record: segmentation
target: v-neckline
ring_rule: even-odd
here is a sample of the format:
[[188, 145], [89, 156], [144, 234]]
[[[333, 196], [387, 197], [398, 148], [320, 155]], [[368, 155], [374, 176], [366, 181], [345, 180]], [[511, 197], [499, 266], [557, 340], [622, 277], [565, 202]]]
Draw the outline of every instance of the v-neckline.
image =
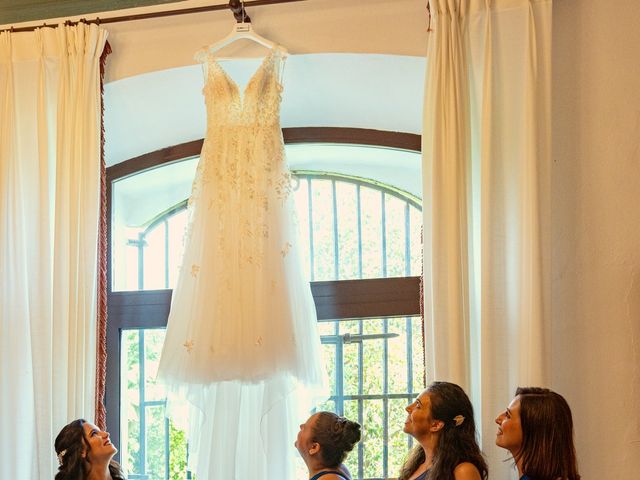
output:
[[262, 60], [258, 67], [251, 76], [244, 87], [241, 92], [238, 84], [227, 72], [220, 64], [213, 55], [208, 55], [208, 63], [215, 66], [216, 69], [219, 70], [229, 85], [231, 85], [242, 110], [244, 109], [246, 96], [248, 89], [251, 85], [258, 77], [262, 72], [267, 64], [270, 62], [276, 51], [279, 47], [275, 46], [270, 51]]

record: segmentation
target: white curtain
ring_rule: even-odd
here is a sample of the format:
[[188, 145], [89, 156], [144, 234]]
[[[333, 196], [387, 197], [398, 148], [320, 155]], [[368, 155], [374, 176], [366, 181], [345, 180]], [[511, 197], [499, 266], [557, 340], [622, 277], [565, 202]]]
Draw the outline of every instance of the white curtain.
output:
[[492, 420], [507, 405], [518, 385], [547, 385], [550, 356], [549, 321], [549, 242], [550, 96], [551, 0], [431, 0], [433, 32], [429, 41], [423, 143], [425, 246], [425, 308], [428, 378], [457, 382], [471, 394], [492, 479], [509, 479], [510, 462], [502, 462], [508, 455], [494, 445], [496, 426]]
[[94, 418], [95, 363], [96, 269], [99, 198], [101, 105], [99, 62], [106, 40], [106, 33], [93, 24], [47, 28], [25, 33], [0, 32], [0, 478], [25, 479], [52, 479], [56, 465], [52, 442], [60, 428], [76, 417]]

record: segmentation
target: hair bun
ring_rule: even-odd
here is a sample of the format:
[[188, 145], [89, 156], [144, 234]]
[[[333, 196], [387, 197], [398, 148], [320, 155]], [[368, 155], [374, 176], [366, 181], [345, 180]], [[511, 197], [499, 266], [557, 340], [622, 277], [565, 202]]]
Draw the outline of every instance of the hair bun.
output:
[[345, 430], [345, 438], [349, 443], [354, 444], [360, 441], [361, 437], [361, 426], [359, 423], [346, 419]]
[[347, 453], [353, 449], [355, 445], [360, 439], [360, 425], [342, 416], [339, 416], [332, 412], [322, 411], [316, 414], [317, 418], [313, 433], [314, 441], [318, 442], [321, 446], [321, 454], [323, 461], [323, 465], [327, 467], [334, 467], [343, 462], [346, 457]]

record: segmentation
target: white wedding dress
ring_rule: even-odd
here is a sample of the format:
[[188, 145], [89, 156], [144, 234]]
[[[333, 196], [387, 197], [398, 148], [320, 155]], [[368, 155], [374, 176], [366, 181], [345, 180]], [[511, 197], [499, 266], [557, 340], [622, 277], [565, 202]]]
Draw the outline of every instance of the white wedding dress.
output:
[[204, 94], [208, 119], [207, 131], [189, 202], [189, 222], [181, 272], [174, 292], [157, 378], [180, 398], [185, 398], [196, 408], [189, 423], [190, 462], [199, 478], [291, 478], [289, 457], [295, 432], [292, 408], [300, 390], [318, 391], [323, 382], [316, 314], [308, 280], [304, 278], [298, 255], [290, 186], [290, 174], [286, 165], [279, 116], [282, 87], [280, 77], [285, 56], [281, 48], [273, 48], [248, 82], [242, 96], [237, 85], [210, 54], [206, 59]]

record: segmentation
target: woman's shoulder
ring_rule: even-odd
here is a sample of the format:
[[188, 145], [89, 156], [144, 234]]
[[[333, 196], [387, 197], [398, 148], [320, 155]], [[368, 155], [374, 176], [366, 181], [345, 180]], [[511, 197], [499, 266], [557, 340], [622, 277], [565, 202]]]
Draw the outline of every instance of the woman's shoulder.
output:
[[480, 473], [477, 467], [473, 463], [469, 462], [464, 462], [457, 465], [454, 470], [454, 476], [455, 480], [480, 480], [481, 478]]
[[339, 471], [333, 471], [329, 472], [325, 471], [314, 476], [309, 480], [318, 480], [321, 476], [323, 480], [350, 480], [350, 477]]

